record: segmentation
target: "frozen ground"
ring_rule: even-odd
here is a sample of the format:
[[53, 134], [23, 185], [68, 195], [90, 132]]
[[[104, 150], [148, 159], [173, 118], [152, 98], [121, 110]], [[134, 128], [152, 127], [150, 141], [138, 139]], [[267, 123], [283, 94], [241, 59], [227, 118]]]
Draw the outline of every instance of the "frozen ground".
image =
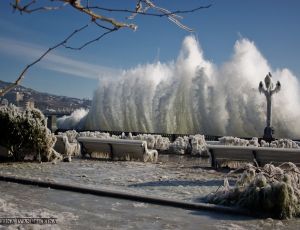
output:
[[[199, 212], [135, 202], [62, 191], [4, 182], [0, 182], [0, 217], [58, 217], [58, 224], [54, 226], [46, 226], [50, 229], [78, 229], [199, 229], [203, 228], [212, 229], [295, 229], [300, 224], [299, 220], [283, 221], [269, 219], [265, 220], [252, 219], [247, 217], [233, 216], [208, 212]], [[0, 163], [0, 175], [11, 175], [20, 177], [61, 182], [68, 184], [78, 184], [93, 188], [101, 188], [119, 191], [126, 191], [136, 194], [144, 194], [175, 199], [187, 200], [197, 202], [208, 193], [216, 190], [223, 182], [224, 173], [215, 171], [207, 167], [210, 159], [190, 158], [179, 156], [160, 156], [160, 163], [156, 164], [136, 162], [123, 162], [80, 160], [74, 160], [69, 163], [59, 163], [55, 165], [50, 163]], [[37, 226], [19, 226], [26, 229], [41, 229]], [[230, 178], [231, 183], [236, 178]], [[9, 226], [13, 229], [18, 226]]]
[[249, 229], [297, 229], [297, 222], [281, 221], [269, 219], [265, 220], [261, 220], [253, 219], [248, 217], [234, 216], [209, 212], [184, 210], [184, 209], [161, 206], [123, 200], [116, 199], [49, 189], [4, 182], [0, 182], [0, 217], [48, 217], [57, 218], [57, 225], [20, 225], [0, 226], [0, 229], [80, 229], [101, 229], [105, 230], [118, 229], [162, 229], [169, 230], [181, 229], [185, 230], [200, 229], [220, 229], [224, 230], [231, 229], [236, 229], [240, 230]]
[[156, 196], [187, 200], [196, 200], [212, 191], [215, 191], [223, 182], [223, 173], [217, 173], [213, 170], [203, 168], [203, 166], [209, 166], [209, 158], [203, 159], [194, 157], [190, 158], [179, 156], [166, 156], [160, 156], [160, 162], [157, 164], [137, 162], [119, 161], [80, 160], [74, 160], [69, 163], [61, 162], [56, 164], [48, 163], [4, 163], [0, 164], [0, 175], [12, 175], [20, 177], [31, 178], [71, 184], [80, 184], [88, 187], [97, 188], [104, 188], [119, 191], [125, 191], [137, 194], [146, 194]]

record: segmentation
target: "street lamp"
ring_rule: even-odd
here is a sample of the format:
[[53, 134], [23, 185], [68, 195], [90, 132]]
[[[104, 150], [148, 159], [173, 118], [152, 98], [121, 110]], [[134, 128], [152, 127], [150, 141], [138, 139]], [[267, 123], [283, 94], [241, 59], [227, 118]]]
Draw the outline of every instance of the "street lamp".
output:
[[264, 79], [265, 85], [264, 85], [262, 81], [259, 84], [259, 92], [264, 94], [266, 96], [267, 102], [267, 109], [266, 126], [264, 130], [264, 134], [263, 138], [264, 140], [269, 142], [273, 140], [273, 136], [272, 135], [274, 132], [273, 128], [271, 127], [272, 123], [272, 95], [275, 93], [279, 92], [281, 88], [281, 85], [279, 81], [277, 81], [276, 85], [274, 88], [272, 81], [272, 76], [270, 72], [269, 72]]

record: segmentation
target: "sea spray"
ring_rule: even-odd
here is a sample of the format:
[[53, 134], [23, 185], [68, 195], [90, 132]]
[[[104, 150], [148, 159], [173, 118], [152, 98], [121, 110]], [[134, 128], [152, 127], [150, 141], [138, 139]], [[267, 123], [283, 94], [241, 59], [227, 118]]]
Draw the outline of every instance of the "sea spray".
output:
[[60, 129], [67, 130], [76, 129], [80, 129], [84, 126], [85, 118], [88, 113], [88, 110], [82, 108], [74, 111], [70, 116], [66, 116], [66, 115], [62, 117], [57, 119], [57, 127]]
[[193, 36], [189, 36], [184, 39], [182, 47], [177, 60], [166, 63], [157, 62], [150, 64], [139, 65], [133, 69], [124, 70], [118, 78], [102, 79], [94, 95], [91, 109], [85, 118], [85, 128], [94, 130], [98, 129], [102, 130], [135, 131], [150, 133], [156, 132], [169, 133], [225, 135], [242, 136], [262, 136], [265, 125], [265, 118], [266, 104], [264, 96], [259, 94], [258, 85], [268, 72], [272, 72], [274, 81], [280, 80], [282, 84], [282, 89], [279, 95], [274, 95], [273, 106], [273, 125], [276, 131], [275, 136], [295, 138], [300, 136], [300, 119], [299, 84], [298, 80], [289, 69], [277, 69], [273, 70], [252, 41], [242, 38], [235, 43], [232, 57], [220, 67], [205, 59], [202, 49]]

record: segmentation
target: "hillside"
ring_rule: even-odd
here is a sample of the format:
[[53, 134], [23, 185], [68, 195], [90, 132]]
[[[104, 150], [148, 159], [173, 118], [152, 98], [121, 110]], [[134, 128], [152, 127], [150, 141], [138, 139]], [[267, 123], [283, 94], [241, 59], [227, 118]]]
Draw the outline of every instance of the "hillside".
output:
[[[7, 93], [4, 97], [0, 97], [0, 102], [3, 99], [7, 99], [9, 103], [15, 104], [19, 106], [24, 106], [28, 102], [33, 102], [35, 107], [38, 108], [44, 112], [49, 111], [67, 112], [71, 112], [79, 108], [89, 108], [91, 104], [91, 100], [74, 98], [63, 96], [59, 96], [47, 93], [39, 92], [35, 90], [21, 86], [17, 86], [16, 88]], [[10, 83], [8, 83], [0, 80], [0, 88], [2, 88]]]

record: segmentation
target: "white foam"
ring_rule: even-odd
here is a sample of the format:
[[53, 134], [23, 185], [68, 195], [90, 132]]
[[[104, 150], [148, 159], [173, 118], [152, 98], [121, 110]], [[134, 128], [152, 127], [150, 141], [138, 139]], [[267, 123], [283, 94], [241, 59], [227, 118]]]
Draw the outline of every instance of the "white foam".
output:
[[268, 72], [272, 73], [274, 82], [280, 80], [282, 84], [282, 90], [273, 97], [273, 123], [276, 133], [276, 137], [300, 137], [300, 121], [299, 82], [289, 69], [273, 69], [252, 41], [242, 38], [235, 43], [233, 53], [230, 59], [219, 67], [204, 58], [203, 51], [193, 36], [188, 36], [184, 40], [177, 60], [166, 63], [157, 62], [149, 64], [143, 64], [131, 69], [125, 70], [117, 78], [102, 79], [98, 88], [94, 94], [92, 106], [86, 118], [85, 128], [90, 129], [132, 131], [138, 131], [148, 133], [202, 133], [214, 135], [253, 136], [262, 136], [265, 125], [266, 100], [263, 95], [258, 93], [258, 86]]

